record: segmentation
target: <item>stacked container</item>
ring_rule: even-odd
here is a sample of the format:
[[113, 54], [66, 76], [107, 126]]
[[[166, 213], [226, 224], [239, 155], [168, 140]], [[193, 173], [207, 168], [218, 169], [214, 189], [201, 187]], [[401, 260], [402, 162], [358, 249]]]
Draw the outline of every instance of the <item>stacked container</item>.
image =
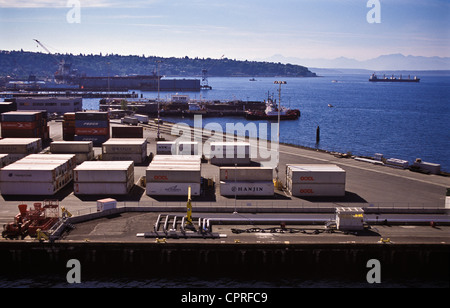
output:
[[109, 116], [107, 112], [76, 112], [75, 115], [75, 132], [74, 141], [92, 141], [95, 146], [99, 146], [105, 142], [110, 138], [110, 127]]
[[47, 111], [11, 111], [2, 114], [1, 132], [3, 138], [40, 138], [45, 140], [49, 139], [49, 128], [47, 120]]
[[156, 155], [146, 171], [146, 187], [147, 195], [152, 196], [187, 196], [189, 187], [191, 187], [191, 196], [199, 196], [201, 192], [201, 158], [198, 156], [174, 156]]
[[71, 113], [65, 113], [63, 119], [63, 140], [68, 141], [74, 141], [75, 131], [75, 113], [73, 112]]
[[199, 147], [198, 142], [180, 141], [182, 142], [172, 141], [160, 141], [158, 142], [157, 143], [157, 155], [192, 155], [197, 156], [199, 152]]
[[147, 156], [147, 139], [110, 139], [102, 144], [102, 160], [109, 161], [128, 161], [132, 160], [136, 164], [142, 164], [146, 162]]
[[134, 165], [133, 161], [86, 161], [74, 169], [74, 193], [77, 195], [125, 195], [129, 193], [134, 184]]
[[261, 167], [220, 167], [220, 194], [223, 196], [274, 196], [273, 172], [273, 168]]
[[75, 154], [76, 158], [77, 164], [81, 164], [82, 162], [87, 161], [93, 160], [95, 156], [93, 146], [93, 141], [57, 141], [50, 144], [50, 152], [54, 154]]
[[16, 162], [5, 167], [0, 170], [0, 190], [3, 195], [53, 195], [65, 186], [72, 181], [73, 171], [76, 165], [76, 160], [75, 155], [49, 154], [32, 154]]
[[39, 153], [42, 149], [42, 140], [39, 138], [6, 138], [0, 140], [0, 153], [4, 154], [8, 154], [9, 159], [10, 163], [18, 160], [30, 154], [34, 154]]
[[250, 152], [250, 144], [246, 142], [213, 142], [209, 145], [211, 145], [210, 160], [211, 164], [218, 165], [251, 165]]
[[303, 164], [301, 165], [287, 165], [286, 170], [286, 182], [287, 190], [294, 196], [304, 197], [309, 196], [317, 197], [315, 196], [345, 196], [346, 171], [337, 166], [330, 164]]

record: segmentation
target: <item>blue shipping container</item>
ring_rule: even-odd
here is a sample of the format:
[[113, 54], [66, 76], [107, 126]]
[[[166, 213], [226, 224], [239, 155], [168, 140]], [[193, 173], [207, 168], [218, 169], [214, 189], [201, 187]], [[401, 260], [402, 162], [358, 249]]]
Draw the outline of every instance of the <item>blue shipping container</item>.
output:
[[75, 127], [78, 128], [108, 128], [109, 126], [109, 121], [105, 121], [89, 120], [76, 120], [75, 123]]

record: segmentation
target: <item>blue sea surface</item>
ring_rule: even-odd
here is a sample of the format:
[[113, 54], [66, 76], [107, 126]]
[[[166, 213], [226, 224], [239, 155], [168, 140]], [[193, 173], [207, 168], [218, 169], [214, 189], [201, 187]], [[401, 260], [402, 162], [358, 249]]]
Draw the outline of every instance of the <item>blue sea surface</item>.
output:
[[[316, 78], [259, 78], [255, 81], [249, 81], [249, 78], [209, 78], [209, 84], [214, 89], [187, 93], [192, 99], [262, 101], [272, 94], [278, 101], [278, 85], [274, 84], [275, 79], [288, 82], [281, 87], [281, 102], [284, 106], [301, 109], [301, 119], [294, 121], [282, 121], [280, 128], [280, 142], [345, 153], [350, 152], [354, 155], [373, 157], [375, 153], [383, 153], [385, 158], [399, 158], [413, 163], [417, 157], [425, 161], [441, 164], [441, 169], [450, 172], [450, 76], [421, 76], [420, 83], [384, 83], [368, 82], [369, 76], [361, 74], [354, 75], [328, 76]], [[220, 123], [225, 131], [226, 123], [239, 122], [246, 124], [250, 122], [244, 118], [203, 118], [203, 126], [211, 122]], [[179, 122], [194, 125], [194, 120], [187, 118], [164, 118], [168, 121]], [[98, 100], [84, 100], [84, 108], [98, 108]], [[159, 94], [155, 92], [142, 92], [144, 98], [156, 98]], [[320, 142], [316, 145], [316, 128], [320, 126]], [[168, 98], [175, 93], [161, 92], [160, 98]]]

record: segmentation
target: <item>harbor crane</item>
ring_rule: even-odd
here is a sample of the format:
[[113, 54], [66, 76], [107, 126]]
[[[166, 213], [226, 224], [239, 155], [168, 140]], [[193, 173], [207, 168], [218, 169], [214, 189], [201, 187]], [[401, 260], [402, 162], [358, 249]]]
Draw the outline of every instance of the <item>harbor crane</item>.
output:
[[43, 44], [38, 40], [36, 39], [32, 39], [40, 46], [54, 59], [58, 66], [58, 70], [56, 71], [54, 75], [55, 79], [55, 82], [59, 84], [73, 84], [74, 82], [77, 78], [77, 71], [71, 68], [72, 64], [71, 63], [67, 63], [64, 59], [60, 60]]

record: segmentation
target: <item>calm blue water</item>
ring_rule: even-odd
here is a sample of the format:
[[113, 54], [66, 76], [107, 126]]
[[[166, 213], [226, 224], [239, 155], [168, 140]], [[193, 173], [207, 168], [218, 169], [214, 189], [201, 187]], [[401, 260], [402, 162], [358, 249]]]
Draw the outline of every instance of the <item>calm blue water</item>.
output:
[[[273, 84], [274, 80], [283, 80], [288, 82], [282, 86], [282, 105], [301, 109], [301, 118], [297, 121], [282, 121], [280, 141], [315, 148], [316, 128], [320, 125], [321, 139], [317, 147], [321, 149], [359, 155], [372, 156], [376, 153], [383, 153], [386, 158], [397, 158], [408, 160], [411, 164], [417, 158], [430, 162], [441, 164], [441, 169], [450, 172], [450, 76], [421, 76], [421, 83], [376, 83], [368, 82], [368, 75], [344, 75], [342, 76], [328, 76], [317, 78], [260, 78], [251, 83], [248, 78], [209, 78], [209, 83], [214, 90], [197, 93], [183, 93], [195, 98], [226, 100], [236, 99], [261, 101], [267, 98], [268, 92], [278, 98], [278, 85]], [[212, 122], [220, 123], [225, 128], [225, 124], [229, 122], [249, 123], [243, 118], [215, 118], [203, 120], [203, 125]], [[85, 108], [98, 108], [98, 100], [85, 100]], [[172, 118], [167, 120], [193, 125], [193, 119]], [[144, 98], [157, 98], [157, 92], [143, 92]], [[170, 97], [171, 93], [161, 92], [161, 98]], [[329, 109], [328, 104], [335, 106]]]

